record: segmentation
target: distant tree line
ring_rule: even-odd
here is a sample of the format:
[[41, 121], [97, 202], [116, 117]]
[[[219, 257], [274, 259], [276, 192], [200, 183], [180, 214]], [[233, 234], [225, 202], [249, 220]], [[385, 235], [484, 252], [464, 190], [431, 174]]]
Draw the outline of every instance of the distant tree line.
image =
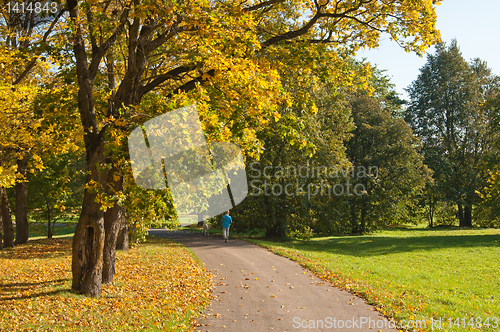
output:
[[[282, 112], [301, 125], [294, 133], [312, 146], [296, 144], [290, 140], [290, 133], [281, 131], [279, 125], [267, 132], [264, 138], [265, 151], [248, 171], [250, 196], [233, 211], [238, 221], [234, 226], [240, 230], [265, 229], [267, 236], [293, 236], [308, 238], [314, 233], [333, 234], [361, 234], [380, 227], [427, 222], [430, 227], [441, 225], [456, 225], [462, 227], [480, 226], [484, 227], [499, 226], [500, 164], [499, 156], [500, 80], [479, 58], [468, 63], [463, 59], [457, 44], [454, 40], [450, 45], [438, 44], [435, 54], [430, 54], [417, 79], [408, 87], [409, 101], [401, 100], [383, 73], [375, 69], [367, 89], [344, 90], [339, 94], [331, 93], [332, 85], [300, 87], [301, 91], [305, 89], [316, 90], [310, 95], [320, 107], [315, 115], [305, 112], [299, 107], [282, 109]], [[354, 176], [349, 172], [338, 177], [306, 178], [292, 172], [271, 172], [271, 176], [264, 176], [266, 168], [290, 165], [311, 165], [343, 167], [354, 170], [358, 167], [378, 167], [378, 176]], [[332, 194], [322, 190], [310, 192], [308, 188], [320, 188], [326, 184], [331, 187], [344, 188], [347, 182], [351, 187], [360, 184], [367, 190], [361, 195], [337, 192]], [[327, 109], [337, 109], [338, 113], [327, 113]], [[279, 190], [287, 185], [290, 191]]]

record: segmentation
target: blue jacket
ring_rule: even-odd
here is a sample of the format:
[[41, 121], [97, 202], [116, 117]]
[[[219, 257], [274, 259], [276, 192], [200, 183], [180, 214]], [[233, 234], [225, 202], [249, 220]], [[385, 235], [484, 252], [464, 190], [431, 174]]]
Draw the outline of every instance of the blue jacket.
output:
[[232, 218], [228, 215], [223, 215], [221, 219], [221, 222], [222, 228], [229, 228], [232, 223]]

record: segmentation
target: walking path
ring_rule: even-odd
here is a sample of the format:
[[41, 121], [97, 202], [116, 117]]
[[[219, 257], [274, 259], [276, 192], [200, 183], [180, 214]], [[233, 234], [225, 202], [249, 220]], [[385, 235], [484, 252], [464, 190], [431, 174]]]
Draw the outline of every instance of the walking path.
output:
[[221, 237], [207, 236], [187, 231], [172, 231], [155, 229], [149, 231], [150, 234], [171, 239], [184, 245], [192, 250], [204, 264], [206, 269], [214, 275], [215, 286], [214, 293], [215, 298], [199, 320], [198, 331], [224, 331], [229, 332], [274, 331], [397, 331], [389, 328], [391, 324], [372, 307], [359, 298], [345, 291], [340, 290], [321, 280], [295, 262], [272, 253], [265, 249], [241, 240], [231, 240], [226, 244]]

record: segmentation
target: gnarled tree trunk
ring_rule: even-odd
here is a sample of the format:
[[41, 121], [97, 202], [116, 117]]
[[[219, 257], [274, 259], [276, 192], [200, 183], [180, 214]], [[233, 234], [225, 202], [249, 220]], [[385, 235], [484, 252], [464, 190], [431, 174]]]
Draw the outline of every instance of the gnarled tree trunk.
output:
[[[98, 194], [92, 187], [97, 186], [102, 195], [108, 190], [108, 177], [113, 178], [114, 173], [108, 174], [98, 171], [100, 164], [104, 163], [107, 157], [104, 149], [106, 126], [99, 129], [94, 105], [93, 90], [94, 81], [99, 70], [99, 65], [105, 55], [125, 29], [130, 8], [121, 13], [119, 24], [111, 35], [97, 47], [96, 40], [92, 38], [92, 55], [88, 56], [85, 46], [85, 39], [83, 35], [77, 0], [66, 0], [70, 18], [75, 27], [73, 31], [73, 50], [75, 55], [78, 84], [78, 107], [84, 132], [85, 147], [87, 158], [87, 167], [89, 171], [82, 209], [73, 240], [72, 264], [73, 280], [72, 288], [77, 291], [90, 296], [99, 296], [102, 291], [102, 277], [104, 261], [105, 231], [105, 215], [101, 209], [102, 203], [97, 201]], [[108, 228], [114, 228], [116, 221], [112, 221], [112, 213], [108, 213]], [[85, 13], [91, 17], [90, 11]], [[114, 260], [112, 263], [114, 271]]]
[[[15, 186], [16, 200], [15, 208], [16, 230], [16, 244], [23, 244], [28, 242], [29, 236], [29, 228], [27, 211], [28, 189], [28, 182], [17, 182]], [[17, 165], [18, 167], [17, 172], [21, 174], [25, 179], [27, 175], [28, 165], [28, 159], [25, 155], [23, 159], [17, 159]]]
[[72, 271], [73, 275], [72, 286], [74, 290], [93, 297], [101, 296], [102, 290], [103, 251], [105, 238], [104, 221], [104, 213], [101, 209], [101, 205], [97, 200], [97, 192], [101, 187], [93, 188], [94, 185], [101, 184], [104, 186], [102, 171], [98, 170], [98, 164], [104, 160], [104, 140], [98, 135], [86, 135], [87, 166], [89, 170], [87, 178], [87, 188], [85, 189], [82, 210], [75, 232], [73, 239], [72, 258]]

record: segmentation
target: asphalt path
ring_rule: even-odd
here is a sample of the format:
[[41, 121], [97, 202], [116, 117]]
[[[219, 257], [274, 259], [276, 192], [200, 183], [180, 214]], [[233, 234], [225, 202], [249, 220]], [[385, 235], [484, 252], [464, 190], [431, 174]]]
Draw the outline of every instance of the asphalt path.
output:
[[214, 298], [201, 317], [197, 319], [198, 324], [197, 331], [226, 331], [370, 331], [396, 331], [388, 320], [363, 300], [347, 292], [334, 287], [318, 278], [295, 262], [275, 254], [261, 247], [239, 240], [231, 239], [226, 243], [219, 236], [204, 236], [198, 233], [186, 231], [172, 231], [155, 229], [148, 232], [152, 235], [167, 238], [180, 243], [191, 249], [203, 263], [208, 271], [212, 273], [214, 286]]

